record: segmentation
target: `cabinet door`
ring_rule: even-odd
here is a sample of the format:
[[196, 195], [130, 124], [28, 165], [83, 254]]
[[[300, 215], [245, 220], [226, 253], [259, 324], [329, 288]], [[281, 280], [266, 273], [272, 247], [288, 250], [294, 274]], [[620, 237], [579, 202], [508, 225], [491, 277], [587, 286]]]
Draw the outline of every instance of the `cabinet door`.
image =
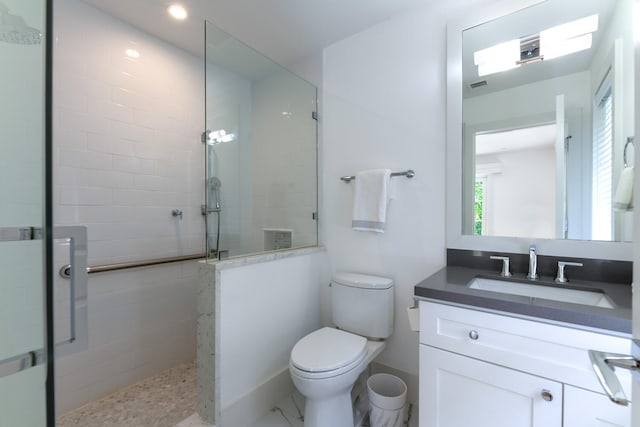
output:
[[562, 384], [524, 373], [420, 344], [420, 427], [560, 427], [562, 423]]
[[631, 406], [621, 406], [613, 403], [605, 395], [565, 385], [564, 406], [564, 427], [631, 427]]

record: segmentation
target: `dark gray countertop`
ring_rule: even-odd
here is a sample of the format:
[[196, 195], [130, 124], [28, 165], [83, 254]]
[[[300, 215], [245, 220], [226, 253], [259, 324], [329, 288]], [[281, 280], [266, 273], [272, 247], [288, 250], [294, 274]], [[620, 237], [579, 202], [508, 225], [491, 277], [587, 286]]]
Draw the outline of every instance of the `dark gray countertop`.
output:
[[[468, 288], [468, 283], [476, 276], [504, 280], [497, 272], [463, 267], [449, 266], [438, 271], [415, 286], [415, 297], [471, 306], [481, 309], [488, 309], [526, 316], [625, 333], [631, 333], [631, 320], [632, 316], [631, 303], [631, 285], [577, 280], [561, 285], [554, 284], [552, 277], [541, 277], [537, 282], [544, 285], [583, 289], [595, 289], [603, 291], [614, 304], [615, 308], [604, 308], [501, 293]], [[515, 274], [509, 280], [530, 283], [522, 274]]]

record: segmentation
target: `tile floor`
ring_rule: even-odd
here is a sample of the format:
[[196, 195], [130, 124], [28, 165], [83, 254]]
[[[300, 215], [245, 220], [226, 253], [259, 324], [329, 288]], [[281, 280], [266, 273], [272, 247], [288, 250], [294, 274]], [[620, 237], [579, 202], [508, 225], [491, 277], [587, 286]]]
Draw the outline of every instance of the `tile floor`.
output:
[[[215, 427], [203, 422], [195, 412], [197, 399], [196, 375], [195, 362], [175, 367], [160, 374], [137, 383], [104, 398], [67, 413], [57, 419], [57, 427]], [[304, 427], [304, 398], [296, 391], [278, 404], [252, 427]], [[404, 425], [408, 427], [418, 427], [417, 411], [411, 406], [408, 411], [409, 419]], [[369, 427], [366, 419], [362, 427]]]
[[172, 427], [195, 412], [197, 401], [196, 373], [195, 362], [178, 366], [127, 387], [101, 399], [90, 403], [67, 413], [58, 418], [57, 427]]

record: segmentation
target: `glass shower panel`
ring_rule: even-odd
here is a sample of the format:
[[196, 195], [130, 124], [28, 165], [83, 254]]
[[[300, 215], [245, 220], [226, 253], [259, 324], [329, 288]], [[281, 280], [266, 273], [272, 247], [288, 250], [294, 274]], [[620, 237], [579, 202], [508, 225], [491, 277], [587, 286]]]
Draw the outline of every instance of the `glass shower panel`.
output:
[[47, 426], [46, 360], [45, 345], [45, 271], [44, 168], [45, 163], [44, 136], [44, 116], [45, 94], [44, 90], [45, 48], [41, 33], [45, 26], [45, 2], [41, 0], [1, 0], [0, 5], [0, 118], [0, 142], [2, 149], [0, 160], [0, 198], [2, 205], [0, 212], [0, 426]]
[[314, 86], [207, 22], [206, 27], [206, 131], [203, 138], [206, 148], [205, 211], [207, 219], [207, 253], [209, 257], [238, 256], [274, 250], [317, 245], [317, 133], [316, 106], [317, 92]]

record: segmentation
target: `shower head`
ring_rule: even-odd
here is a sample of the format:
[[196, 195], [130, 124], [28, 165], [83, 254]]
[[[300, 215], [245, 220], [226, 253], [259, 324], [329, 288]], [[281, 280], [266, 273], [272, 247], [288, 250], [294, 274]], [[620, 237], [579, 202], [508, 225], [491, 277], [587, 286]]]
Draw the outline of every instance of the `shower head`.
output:
[[42, 35], [40, 31], [27, 25], [23, 18], [19, 16], [10, 14], [7, 6], [0, 2], [0, 40], [9, 43], [16, 44], [31, 45], [40, 44]]

